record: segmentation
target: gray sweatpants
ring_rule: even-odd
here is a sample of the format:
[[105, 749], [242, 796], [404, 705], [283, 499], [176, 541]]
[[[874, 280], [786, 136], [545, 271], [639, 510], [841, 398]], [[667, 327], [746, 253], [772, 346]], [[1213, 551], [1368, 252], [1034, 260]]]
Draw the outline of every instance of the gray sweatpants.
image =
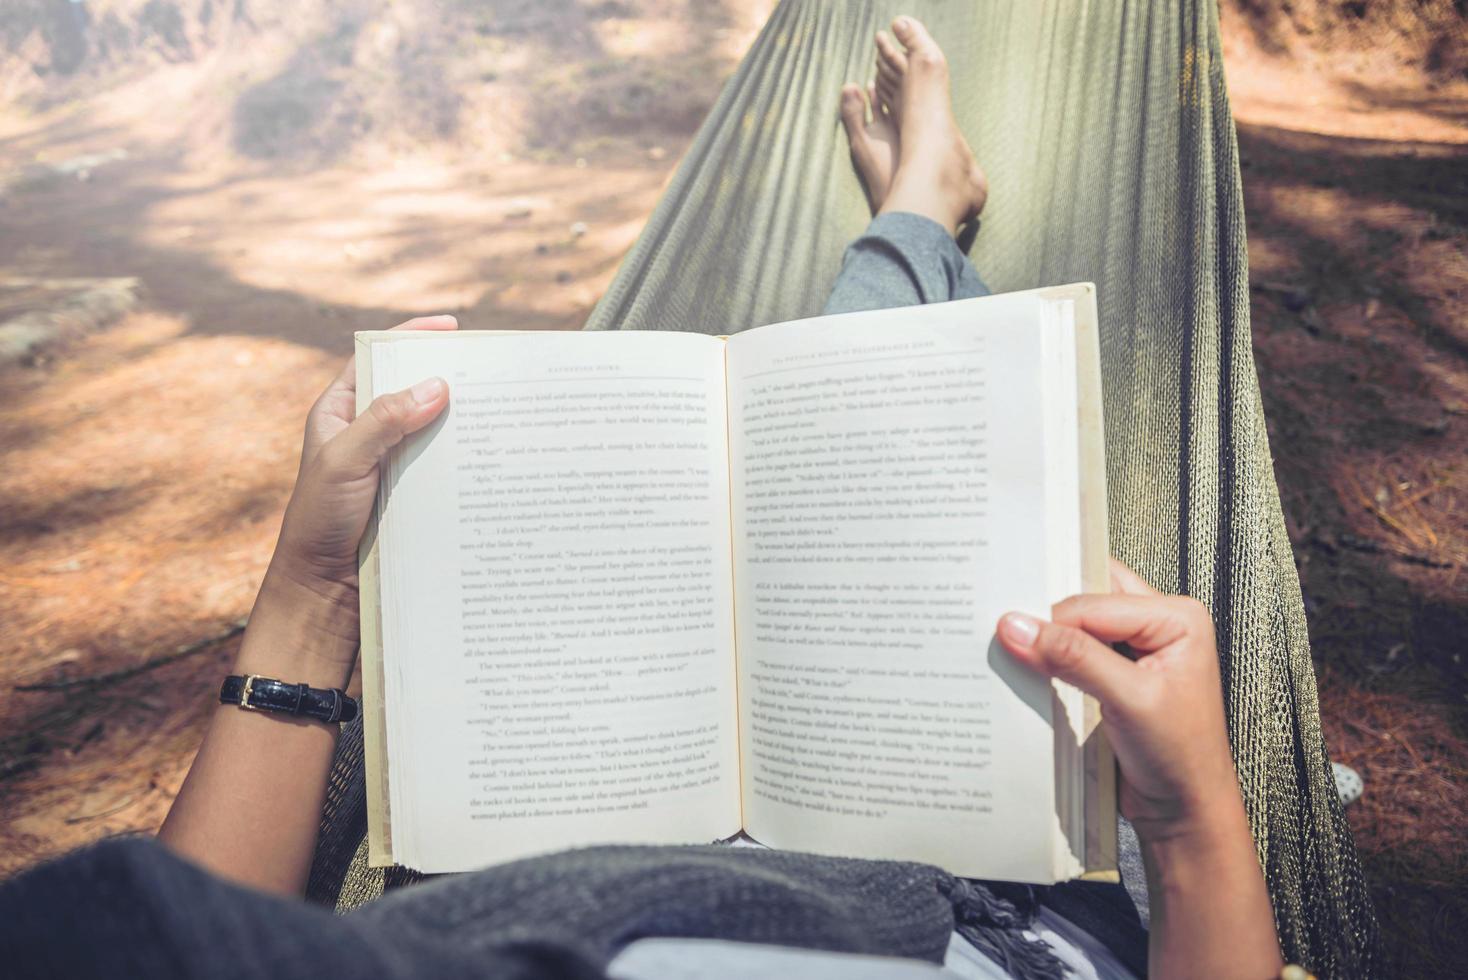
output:
[[990, 291], [949, 233], [930, 218], [903, 212], [876, 215], [864, 233], [847, 248], [839, 274], [822, 313], [831, 314], [912, 306], [990, 295]]

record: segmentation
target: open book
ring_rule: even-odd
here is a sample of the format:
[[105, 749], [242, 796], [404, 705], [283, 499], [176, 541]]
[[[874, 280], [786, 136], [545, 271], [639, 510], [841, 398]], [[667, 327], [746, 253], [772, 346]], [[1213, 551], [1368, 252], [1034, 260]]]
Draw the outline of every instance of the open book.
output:
[[362, 548], [363, 675], [370, 860], [443, 873], [591, 843], [701, 843], [743, 835], [770, 846], [852, 856], [927, 861], [964, 876], [1041, 882], [1115, 874], [1115, 770], [1092, 701], [1014, 664], [992, 638], [998, 616], [1012, 608], [1047, 617], [1052, 602], [1079, 591], [1108, 589], [1105, 487], [1094, 288], [1086, 284], [918, 307], [838, 315], [766, 326], [724, 338], [678, 332], [370, 332], [357, 334], [358, 405], [436, 374], [451, 384], [446, 414], [398, 448], [383, 471], [376, 520]]

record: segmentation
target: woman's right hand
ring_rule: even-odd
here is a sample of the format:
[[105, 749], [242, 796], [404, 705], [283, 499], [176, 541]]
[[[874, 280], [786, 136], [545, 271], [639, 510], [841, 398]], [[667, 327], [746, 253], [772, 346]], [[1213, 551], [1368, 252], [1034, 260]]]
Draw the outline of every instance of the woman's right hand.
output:
[[[1161, 594], [1119, 561], [1112, 561], [1112, 594], [1081, 594], [1057, 603], [1049, 623], [1015, 612], [1001, 618], [997, 635], [1014, 657], [1046, 675], [1066, 681], [1100, 701], [1106, 731], [1121, 768], [1120, 808], [1143, 839], [1158, 839], [1194, 827], [1217, 812], [1222, 803], [1242, 806], [1229, 745], [1213, 624], [1205, 607], [1194, 598]], [[1136, 655], [1134, 660], [1105, 644], [1122, 642]]]
[[[1229, 745], [1213, 624], [1205, 608], [1192, 598], [1162, 595], [1119, 562], [1112, 562], [1113, 593], [1074, 596], [1055, 605], [1049, 623], [1018, 613], [1005, 614], [998, 626], [998, 638], [1015, 657], [1045, 675], [1065, 681], [1095, 697], [1102, 705], [1103, 727], [1116, 754], [1121, 775], [1120, 808], [1136, 829], [1146, 867], [1151, 908], [1149, 975], [1155, 977], [1263, 978], [1280, 975], [1280, 952], [1270, 900], [1244, 808]], [[1107, 643], [1124, 643], [1136, 659], [1111, 648]]]

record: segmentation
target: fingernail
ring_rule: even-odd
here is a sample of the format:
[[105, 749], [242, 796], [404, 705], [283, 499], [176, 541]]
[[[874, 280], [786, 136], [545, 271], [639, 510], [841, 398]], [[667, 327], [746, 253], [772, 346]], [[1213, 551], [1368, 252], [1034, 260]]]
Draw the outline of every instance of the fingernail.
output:
[[1033, 645], [1039, 631], [1039, 622], [1030, 616], [1018, 613], [1007, 613], [1000, 619], [1000, 631], [1013, 645], [1026, 649]]
[[434, 377], [419, 382], [409, 389], [410, 396], [414, 402], [420, 405], [430, 404], [442, 396], [446, 388], [446, 384], [441, 378]]

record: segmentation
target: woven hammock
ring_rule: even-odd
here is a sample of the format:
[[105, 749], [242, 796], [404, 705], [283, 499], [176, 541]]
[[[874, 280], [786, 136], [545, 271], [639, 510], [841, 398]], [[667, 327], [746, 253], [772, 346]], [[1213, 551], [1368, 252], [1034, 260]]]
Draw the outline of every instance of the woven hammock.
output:
[[[1324, 977], [1370, 976], [1381, 972], [1377, 926], [1329, 768], [1321, 730], [1301, 594], [1274, 478], [1251, 347], [1246, 242], [1235, 133], [1227, 102], [1215, 5], [1207, 0], [910, 0], [898, 3], [784, 0], [717, 101], [643, 233], [590, 319], [586, 329], [668, 329], [718, 334], [819, 313], [848, 243], [868, 222], [865, 199], [851, 167], [836, 110], [840, 85], [872, 75], [872, 34], [901, 12], [923, 20], [949, 55], [955, 115], [992, 181], [990, 198], [971, 257], [995, 292], [1088, 280], [1099, 287], [1112, 550], [1155, 585], [1204, 600], [1217, 621], [1231, 738], [1246, 807], [1263, 862], [1286, 955]], [[348, 732], [341, 741], [310, 890], [313, 897], [348, 909], [409, 875], [365, 868], [360, 733]]]

